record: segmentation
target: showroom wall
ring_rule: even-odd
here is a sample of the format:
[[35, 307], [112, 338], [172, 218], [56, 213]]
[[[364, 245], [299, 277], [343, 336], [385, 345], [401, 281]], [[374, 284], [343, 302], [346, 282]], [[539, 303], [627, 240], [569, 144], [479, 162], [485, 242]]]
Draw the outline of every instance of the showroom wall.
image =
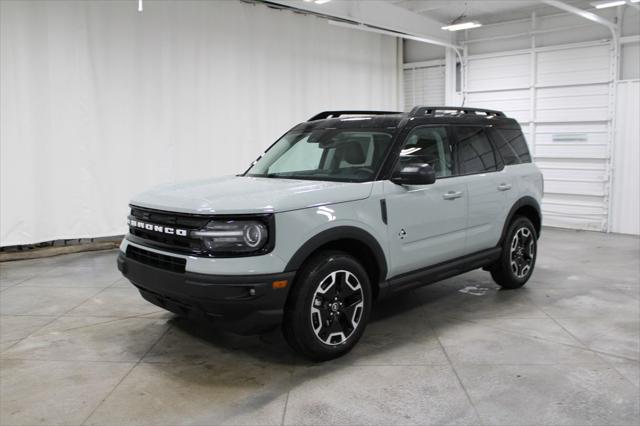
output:
[[616, 121], [615, 143], [613, 153], [613, 168], [612, 172], [613, 184], [611, 226], [612, 232], [640, 235], [640, 192], [639, 188], [640, 182], [640, 168], [638, 164], [640, 160], [640, 115], [640, 79], [619, 81], [617, 85], [617, 110], [621, 118]]
[[323, 19], [240, 2], [166, 1], [145, 3], [144, 12], [138, 13], [135, 2], [83, 1], [1, 2], [1, 176], [0, 246], [60, 239], [123, 234], [128, 201], [134, 193], [157, 183], [243, 172], [250, 162], [286, 130], [320, 110], [348, 108], [371, 109], [394, 109], [398, 107], [398, 72], [395, 38], [331, 26]]

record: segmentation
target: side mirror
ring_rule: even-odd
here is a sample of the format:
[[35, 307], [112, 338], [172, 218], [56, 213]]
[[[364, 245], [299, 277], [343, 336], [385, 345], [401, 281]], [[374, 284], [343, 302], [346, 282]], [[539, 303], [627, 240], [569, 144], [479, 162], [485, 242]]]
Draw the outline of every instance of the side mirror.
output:
[[391, 179], [392, 182], [401, 185], [426, 185], [433, 184], [436, 180], [436, 176], [435, 171], [432, 166], [426, 163], [412, 163], [405, 166], [395, 173]]

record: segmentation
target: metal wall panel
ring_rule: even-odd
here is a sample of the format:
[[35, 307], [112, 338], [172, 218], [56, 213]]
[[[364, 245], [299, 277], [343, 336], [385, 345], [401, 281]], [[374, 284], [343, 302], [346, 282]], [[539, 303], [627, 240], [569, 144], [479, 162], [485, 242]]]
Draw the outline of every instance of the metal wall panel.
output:
[[615, 232], [640, 235], [640, 169], [639, 165], [640, 159], [640, 80], [618, 81], [617, 88], [617, 113], [613, 165], [613, 182], [611, 230]]
[[445, 105], [445, 68], [444, 64], [439, 64], [431, 66], [413, 66], [410, 64], [405, 64], [405, 68], [403, 73], [404, 83], [404, 94], [405, 110], [408, 111], [413, 107], [419, 105]]

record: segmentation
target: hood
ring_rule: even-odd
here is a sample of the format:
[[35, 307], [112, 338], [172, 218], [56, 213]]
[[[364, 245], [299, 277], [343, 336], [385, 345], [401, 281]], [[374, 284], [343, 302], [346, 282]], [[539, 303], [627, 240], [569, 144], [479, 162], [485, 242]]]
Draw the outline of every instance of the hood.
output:
[[130, 201], [133, 205], [160, 210], [188, 213], [205, 214], [246, 214], [280, 212], [316, 206], [365, 199], [370, 195], [372, 182], [358, 183], [302, 180], [235, 176], [229, 176], [218, 178], [163, 185], [137, 195]]

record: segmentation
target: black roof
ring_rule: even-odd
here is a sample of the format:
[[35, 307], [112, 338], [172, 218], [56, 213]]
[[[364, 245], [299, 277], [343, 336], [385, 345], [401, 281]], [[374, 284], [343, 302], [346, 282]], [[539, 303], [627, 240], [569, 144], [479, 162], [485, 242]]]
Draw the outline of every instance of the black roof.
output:
[[331, 118], [314, 120], [301, 123], [294, 127], [295, 130], [304, 131], [309, 131], [315, 129], [334, 129], [347, 128], [351, 129], [364, 128], [377, 128], [381, 129], [385, 128], [394, 129], [398, 128], [401, 122], [407, 118], [406, 114], [398, 113], [397, 114], [381, 115], [362, 115], [358, 117], [340, 118]]
[[462, 107], [445, 107], [419, 106], [412, 109], [409, 113], [386, 111], [366, 111], [360, 110], [326, 111], [315, 115], [307, 121], [295, 126], [293, 130], [308, 131], [315, 129], [336, 128], [381, 128], [396, 129], [408, 125], [413, 126], [427, 124], [475, 124], [484, 125], [491, 123], [501, 127], [519, 127], [516, 120], [507, 117], [503, 112], [485, 109]]

